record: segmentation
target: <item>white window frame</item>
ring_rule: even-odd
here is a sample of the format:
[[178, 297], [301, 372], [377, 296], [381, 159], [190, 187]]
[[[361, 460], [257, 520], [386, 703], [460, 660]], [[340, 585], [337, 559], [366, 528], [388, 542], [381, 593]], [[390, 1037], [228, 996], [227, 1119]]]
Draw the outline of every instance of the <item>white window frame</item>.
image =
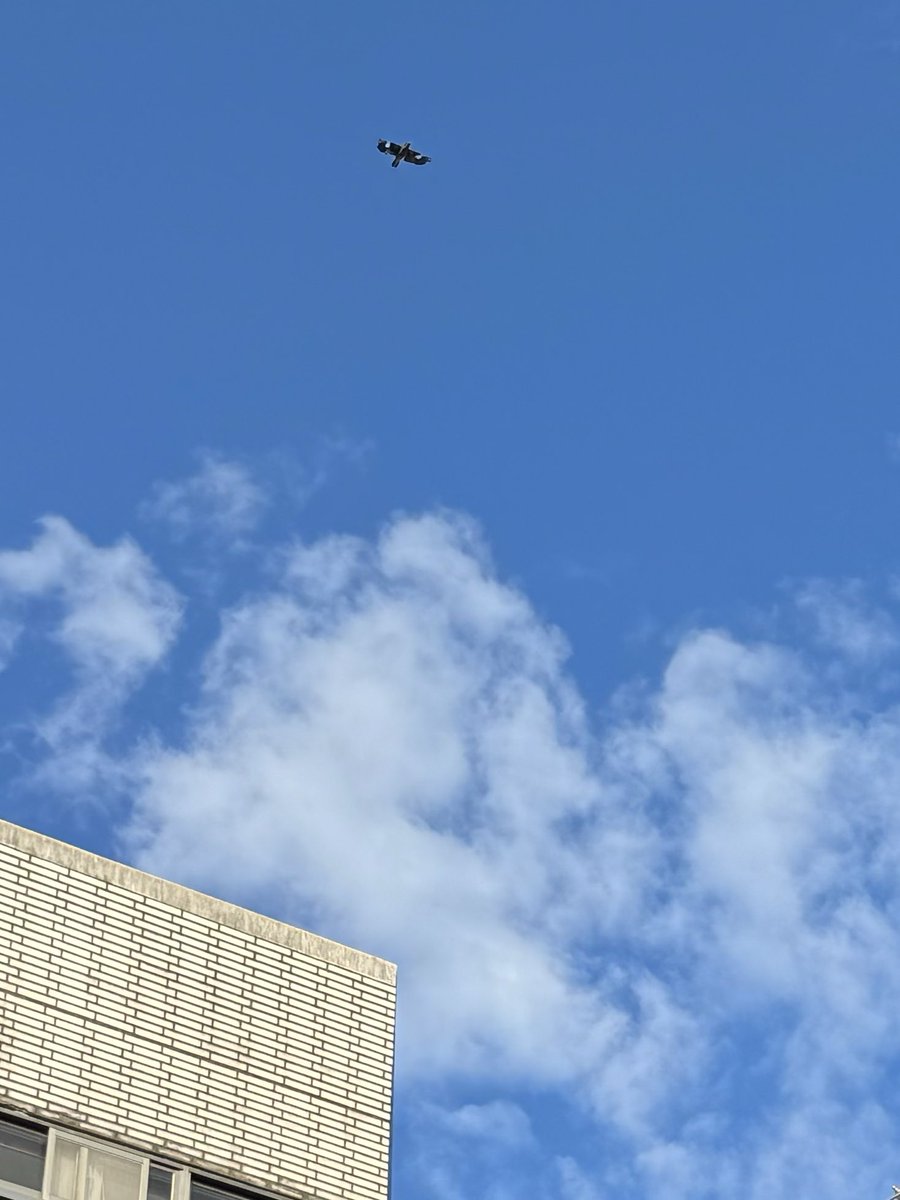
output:
[[0, 1188], [4, 1196], [10, 1197], [10, 1200], [41, 1200], [41, 1191], [32, 1189], [3, 1180], [0, 1184]]
[[173, 1185], [170, 1200], [189, 1200], [190, 1194], [191, 1171], [187, 1168], [179, 1168], [173, 1170]]
[[90, 1138], [74, 1132], [58, 1130], [51, 1126], [48, 1131], [48, 1139], [41, 1196], [43, 1200], [54, 1200], [51, 1191], [51, 1182], [55, 1163], [56, 1145], [58, 1139], [77, 1145], [75, 1200], [85, 1200], [85, 1190], [88, 1152], [92, 1149], [141, 1165], [139, 1200], [146, 1200], [150, 1159], [148, 1155], [125, 1150], [102, 1140]]
[[[159, 1169], [169, 1171], [172, 1176], [172, 1185], [170, 1193], [170, 1200], [189, 1200], [191, 1172], [189, 1168], [181, 1167], [166, 1161], [150, 1158], [149, 1169]], [[146, 1200], [146, 1189], [141, 1200]]]

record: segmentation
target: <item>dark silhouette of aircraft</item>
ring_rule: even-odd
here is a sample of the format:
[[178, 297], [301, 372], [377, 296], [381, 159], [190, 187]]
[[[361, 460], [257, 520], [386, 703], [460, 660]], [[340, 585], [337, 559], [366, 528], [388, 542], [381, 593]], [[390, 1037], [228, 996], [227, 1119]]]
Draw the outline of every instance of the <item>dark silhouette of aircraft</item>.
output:
[[383, 153], [394, 156], [392, 167], [396, 168], [401, 162], [408, 162], [418, 165], [423, 165], [431, 161], [429, 157], [411, 149], [409, 142], [399, 144], [382, 139], [377, 144], [379, 150]]

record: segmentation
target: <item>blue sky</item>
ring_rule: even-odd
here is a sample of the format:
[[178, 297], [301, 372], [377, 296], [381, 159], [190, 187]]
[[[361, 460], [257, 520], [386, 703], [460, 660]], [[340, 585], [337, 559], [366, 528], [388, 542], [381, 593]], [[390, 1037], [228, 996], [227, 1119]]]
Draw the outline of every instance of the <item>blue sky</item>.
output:
[[[0, 518], [0, 709], [4, 816], [396, 958], [401, 968], [394, 1200], [619, 1200], [664, 1185], [672, 1197], [881, 1196], [897, 1173], [898, 1109], [888, 1082], [898, 1057], [900, 786], [897, 392], [900, 8], [889, 2], [400, 3], [11, 3], [0, 11], [2, 497]], [[410, 139], [433, 163], [391, 171], [377, 138]]]

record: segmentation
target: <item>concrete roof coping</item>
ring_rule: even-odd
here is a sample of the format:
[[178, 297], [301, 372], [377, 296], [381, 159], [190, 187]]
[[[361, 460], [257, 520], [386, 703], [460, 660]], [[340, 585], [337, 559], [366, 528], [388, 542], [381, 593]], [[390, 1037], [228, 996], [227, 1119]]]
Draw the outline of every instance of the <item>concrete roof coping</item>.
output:
[[396, 983], [396, 966], [390, 962], [286, 923], [216, 898], [0, 819], [0, 842], [32, 856], [154, 900], [161, 903], [261, 939], [287, 947], [310, 957], [391, 985]]

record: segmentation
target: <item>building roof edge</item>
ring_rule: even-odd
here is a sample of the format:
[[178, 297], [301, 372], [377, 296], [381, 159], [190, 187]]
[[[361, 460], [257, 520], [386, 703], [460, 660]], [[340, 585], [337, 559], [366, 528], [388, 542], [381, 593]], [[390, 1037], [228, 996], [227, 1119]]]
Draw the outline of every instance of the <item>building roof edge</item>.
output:
[[208, 895], [48, 836], [0, 819], [0, 842], [24, 853], [146, 897], [226, 926], [295, 950], [314, 958], [390, 985], [396, 984], [396, 966], [389, 961], [331, 940], [298, 927]]

